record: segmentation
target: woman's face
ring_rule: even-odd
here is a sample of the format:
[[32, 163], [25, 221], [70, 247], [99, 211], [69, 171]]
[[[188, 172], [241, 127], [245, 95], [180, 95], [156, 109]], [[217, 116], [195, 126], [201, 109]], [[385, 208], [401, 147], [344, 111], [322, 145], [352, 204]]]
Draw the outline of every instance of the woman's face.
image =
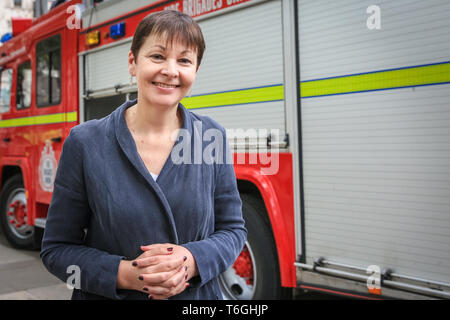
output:
[[152, 106], [164, 108], [172, 107], [178, 105], [179, 101], [187, 95], [195, 80], [197, 72], [197, 54], [195, 50], [187, 47], [175, 39], [172, 44], [158, 37], [148, 36], [138, 53], [137, 62], [130, 50], [129, 56], [129, 71], [131, 75], [136, 77], [138, 88], [138, 101], [144, 100]]

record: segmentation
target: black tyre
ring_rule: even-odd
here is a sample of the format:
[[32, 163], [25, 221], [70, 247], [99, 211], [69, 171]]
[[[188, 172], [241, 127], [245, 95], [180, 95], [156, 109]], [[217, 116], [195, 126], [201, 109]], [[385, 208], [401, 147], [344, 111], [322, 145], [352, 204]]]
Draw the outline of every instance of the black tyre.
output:
[[269, 225], [265, 208], [262, 202], [254, 196], [247, 194], [241, 194], [243, 214], [248, 232], [247, 241], [243, 250], [233, 266], [220, 276], [220, 281], [222, 292], [224, 299], [247, 300], [260, 300], [283, 299], [289, 298], [290, 290], [285, 288], [281, 287], [281, 282], [277, 252], [270, 225]]
[[15, 175], [6, 181], [2, 189], [0, 197], [0, 220], [3, 232], [6, 238], [13, 247], [20, 249], [33, 249], [35, 241], [34, 233], [35, 233], [34, 227], [27, 225], [27, 203], [23, 181], [21, 175]]

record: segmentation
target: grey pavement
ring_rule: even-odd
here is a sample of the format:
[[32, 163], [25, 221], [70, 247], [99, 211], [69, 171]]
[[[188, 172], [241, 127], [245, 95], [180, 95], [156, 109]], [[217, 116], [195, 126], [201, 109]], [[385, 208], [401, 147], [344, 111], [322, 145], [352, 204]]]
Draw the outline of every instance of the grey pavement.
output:
[[73, 291], [67, 288], [66, 284], [61, 281], [47, 271], [40, 260], [39, 251], [24, 250], [20, 250], [12, 248], [7, 241], [0, 230], [0, 300], [69, 300]]

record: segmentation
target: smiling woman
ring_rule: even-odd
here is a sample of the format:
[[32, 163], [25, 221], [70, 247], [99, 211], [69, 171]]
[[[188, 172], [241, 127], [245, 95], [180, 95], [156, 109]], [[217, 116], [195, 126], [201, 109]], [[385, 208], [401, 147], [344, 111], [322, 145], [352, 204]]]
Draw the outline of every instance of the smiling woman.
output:
[[177, 40], [166, 46], [164, 45], [167, 41], [160, 36], [149, 36], [143, 44], [137, 56], [130, 52], [129, 57], [129, 68], [131, 76], [136, 76], [138, 88], [138, 99], [139, 103], [151, 104], [156, 108], [176, 108], [180, 100], [185, 97], [195, 81], [197, 70], [197, 59], [194, 51], [187, 49], [181, 41]]
[[[138, 90], [137, 99], [126, 102], [105, 118], [87, 121], [73, 128], [64, 143], [57, 172], [42, 245], [41, 257], [48, 270], [65, 282], [68, 278], [66, 271], [69, 266], [77, 266], [81, 272], [80, 287], [74, 289], [73, 299], [222, 299], [218, 277], [233, 264], [244, 246], [247, 233], [242, 215], [242, 206], [232, 162], [227, 161], [231, 156], [224, 128], [211, 118], [188, 111], [180, 102], [190, 90], [195, 80], [205, 48], [202, 32], [196, 22], [183, 13], [169, 10], [150, 14], [141, 21], [136, 30], [128, 57], [129, 74], [136, 77]], [[210, 148], [208, 141], [197, 141], [209, 130], [215, 130], [218, 141], [214, 142], [224, 150], [216, 150], [214, 160], [191, 163], [174, 161], [169, 154], [180, 151], [176, 146], [182, 138], [183, 158], [195, 159], [199, 148], [193, 146], [199, 143], [201, 155]]]

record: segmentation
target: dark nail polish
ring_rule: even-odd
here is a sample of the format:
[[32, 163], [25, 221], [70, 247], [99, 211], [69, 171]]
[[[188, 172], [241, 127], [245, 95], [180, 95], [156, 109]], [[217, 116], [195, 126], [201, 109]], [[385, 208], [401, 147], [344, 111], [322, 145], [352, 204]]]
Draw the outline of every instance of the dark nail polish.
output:
[[167, 247], [167, 251], [172, 252], [173, 251], [173, 247], [169, 247], [168, 249]]
[[186, 272], [188, 267], [186, 265], [184, 268]]
[[137, 262], [135, 261], [133, 261], [132, 264], [132, 266], [136, 267], [137, 266]]
[[144, 287], [143, 289], [144, 291], [148, 291], [148, 288]]
[[142, 281], [143, 280], [143, 276], [139, 276], [139, 278], [138, 279]]
[[185, 280], [187, 280], [188, 276], [188, 274], [185, 275]]
[[184, 256], [183, 259], [183, 261], [186, 261], [187, 260], [187, 256]]

